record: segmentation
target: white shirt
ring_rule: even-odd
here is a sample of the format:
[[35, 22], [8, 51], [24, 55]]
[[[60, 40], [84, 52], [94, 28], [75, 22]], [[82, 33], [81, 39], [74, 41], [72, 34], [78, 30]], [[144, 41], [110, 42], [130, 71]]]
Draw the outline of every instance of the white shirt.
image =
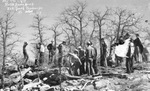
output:
[[44, 45], [41, 45], [40, 50], [40, 52], [45, 52], [45, 48]]

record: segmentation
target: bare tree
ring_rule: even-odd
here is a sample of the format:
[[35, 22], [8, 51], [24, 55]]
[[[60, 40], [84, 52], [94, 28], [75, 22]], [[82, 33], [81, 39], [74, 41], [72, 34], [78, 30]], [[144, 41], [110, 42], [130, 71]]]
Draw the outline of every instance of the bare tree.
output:
[[113, 25], [117, 26], [116, 27], [116, 32], [117, 30], [116, 35], [116, 42], [118, 40], [119, 36], [123, 35], [126, 29], [128, 29], [132, 27], [136, 27], [139, 22], [140, 24], [140, 21], [142, 17], [136, 16], [136, 13], [130, 11], [126, 9], [118, 8], [117, 7], [114, 11], [114, 17], [112, 21]]
[[96, 17], [94, 16], [92, 17], [91, 18], [90, 16], [89, 21], [92, 22], [92, 27], [91, 25], [92, 29], [90, 36], [90, 40], [91, 42], [94, 38], [94, 34], [96, 31], [97, 24], [96, 19]]
[[93, 15], [97, 25], [98, 29], [98, 37], [100, 49], [100, 56], [102, 51], [101, 49], [101, 47], [102, 49], [101, 44], [102, 30], [102, 28], [105, 24], [106, 20], [107, 20], [109, 15], [110, 15], [110, 9], [108, 8], [105, 9], [107, 10], [103, 12], [105, 13], [103, 13], [99, 11], [97, 11], [93, 12]]
[[109, 41], [109, 53], [108, 51], [109, 55], [110, 56], [111, 56], [112, 50], [111, 51], [111, 46], [115, 40], [116, 38], [116, 33], [114, 25], [113, 27], [111, 23], [110, 25], [110, 21], [107, 25], [107, 31], [106, 29], [105, 33], [106, 31], [105, 36]]
[[3, 60], [2, 73], [2, 77], [3, 75], [2, 80], [2, 86], [4, 89], [4, 74], [5, 66], [5, 62], [7, 55], [10, 55], [14, 49], [14, 46], [15, 48], [17, 42], [19, 42], [19, 37], [18, 39], [14, 39], [12, 38], [16, 38], [20, 36], [21, 35], [17, 32], [16, 32], [12, 30], [16, 27], [14, 23], [13, 18], [14, 14], [13, 14], [9, 12], [9, 13], [7, 12], [4, 17], [3, 16], [0, 20], [0, 30], [1, 28], [0, 33], [0, 39], [1, 43], [0, 41], [3, 50], [1, 51], [3, 52], [2, 55]]
[[55, 41], [54, 45], [55, 43], [55, 49], [57, 44], [57, 39], [63, 32], [58, 31], [59, 25], [61, 24], [57, 23], [55, 24], [50, 28], [48, 29], [52, 31], [53, 31], [54, 35], [53, 33], [54, 43]]
[[87, 7], [86, 3], [81, 2], [77, 1], [77, 3], [70, 7], [64, 10], [61, 15], [61, 22], [65, 25], [66, 25], [64, 29], [68, 29], [67, 30], [71, 37], [69, 37], [74, 39], [71, 41], [74, 41], [74, 47], [75, 47], [79, 46], [77, 45], [84, 46], [85, 39], [88, 39], [84, 37], [85, 32], [86, 28], [88, 25], [87, 17], [85, 16], [87, 16], [86, 9], [86, 5]]
[[72, 46], [71, 42], [71, 38], [69, 32], [68, 34], [67, 29], [63, 29], [63, 28], [61, 29], [65, 32], [66, 36], [65, 36], [67, 41], [69, 45], [69, 49], [70, 49], [69, 51], [71, 51], [71, 47]]
[[33, 24], [29, 27], [32, 27], [36, 32], [32, 35], [36, 37], [32, 40], [37, 40], [37, 42], [45, 43], [44, 42], [48, 39], [44, 38], [45, 31], [44, 33], [44, 31], [46, 28], [42, 23], [45, 18], [46, 17], [43, 17], [38, 14], [37, 14], [33, 17], [34, 21]]

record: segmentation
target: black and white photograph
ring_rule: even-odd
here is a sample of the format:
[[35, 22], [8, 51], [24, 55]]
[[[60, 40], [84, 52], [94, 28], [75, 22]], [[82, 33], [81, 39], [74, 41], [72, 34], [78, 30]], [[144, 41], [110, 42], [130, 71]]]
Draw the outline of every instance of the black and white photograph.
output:
[[150, 91], [150, 20], [150, 0], [0, 0], [0, 91]]

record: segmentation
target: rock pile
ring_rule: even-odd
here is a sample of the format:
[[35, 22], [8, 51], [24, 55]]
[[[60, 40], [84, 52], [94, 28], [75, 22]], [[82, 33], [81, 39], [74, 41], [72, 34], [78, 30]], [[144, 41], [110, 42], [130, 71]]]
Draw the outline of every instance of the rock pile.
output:
[[[150, 89], [150, 73], [149, 71], [150, 69], [145, 66], [139, 66], [139, 65], [134, 68], [136, 69], [135, 72], [132, 74], [125, 74], [124, 71], [123, 67], [121, 73], [121, 68], [107, 68], [107, 70], [104, 70], [100, 72], [102, 73], [94, 76], [81, 75], [83, 76], [74, 76], [70, 75], [67, 67], [62, 67], [61, 69], [61, 73], [60, 75], [60, 70], [59, 68], [55, 68], [51, 69], [42, 67], [32, 67], [22, 68], [21, 71], [11, 71], [15, 69], [7, 69], [8, 72], [6, 72], [4, 81], [5, 85], [5, 89], [1, 89], [0, 91], [61, 91], [59, 90], [64, 91], [149, 91]], [[137, 69], [136, 67], [140, 68], [140, 69]], [[143, 69], [144, 70], [140, 70], [142, 68]], [[146, 68], [143, 68], [141, 67], [145, 67]]]

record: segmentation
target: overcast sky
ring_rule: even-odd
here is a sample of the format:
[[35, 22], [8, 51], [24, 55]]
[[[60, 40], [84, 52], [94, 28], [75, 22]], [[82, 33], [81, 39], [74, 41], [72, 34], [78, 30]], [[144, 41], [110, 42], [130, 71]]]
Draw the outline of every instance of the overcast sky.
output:
[[[88, 6], [87, 5], [87, 10], [91, 11], [92, 10], [96, 9], [103, 10], [106, 6], [111, 7], [125, 7], [131, 10], [138, 12], [140, 14], [144, 15], [144, 19], [146, 19], [150, 20], [150, 0], [78, 0], [81, 1], [86, 1]], [[21, 1], [26, 1], [26, 3], [33, 3], [34, 5], [34, 7], [40, 7], [42, 8], [41, 13], [41, 15], [46, 16], [48, 17], [44, 20], [44, 24], [45, 24], [50, 26], [55, 23], [55, 20], [64, 9], [66, 7], [68, 7], [74, 3], [75, 3], [76, 0], [23, 0]], [[29, 42], [30, 43], [31, 36], [33, 29], [28, 27], [32, 24], [33, 19], [33, 15], [26, 13], [22, 13], [20, 14], [16, 14], [14, 17], [14, 21], [16, 22], [16, 26], [15, 30], [22, 33], [23, 36], [22, 39], [23, 40], [22, 43], [25, 41]], [[0, 0], [0, 14], [1, 16], [6, 9], [6, 7], [4, 1], [11, 1], [11, 0], [4, 0]], [[47, 34], [50, 38], [52, 34], [52, 32], [49, 32]], [[21, 47], [23, 45], [21, 44], [20, 44]], [[20, 0], [16, 0], [17, 1], [19, 1]], [[21, 50], [23, 49], [21, 48], [20, 48]], [[13, 1], [15, 1], [15, 0], [12, 0]]]

